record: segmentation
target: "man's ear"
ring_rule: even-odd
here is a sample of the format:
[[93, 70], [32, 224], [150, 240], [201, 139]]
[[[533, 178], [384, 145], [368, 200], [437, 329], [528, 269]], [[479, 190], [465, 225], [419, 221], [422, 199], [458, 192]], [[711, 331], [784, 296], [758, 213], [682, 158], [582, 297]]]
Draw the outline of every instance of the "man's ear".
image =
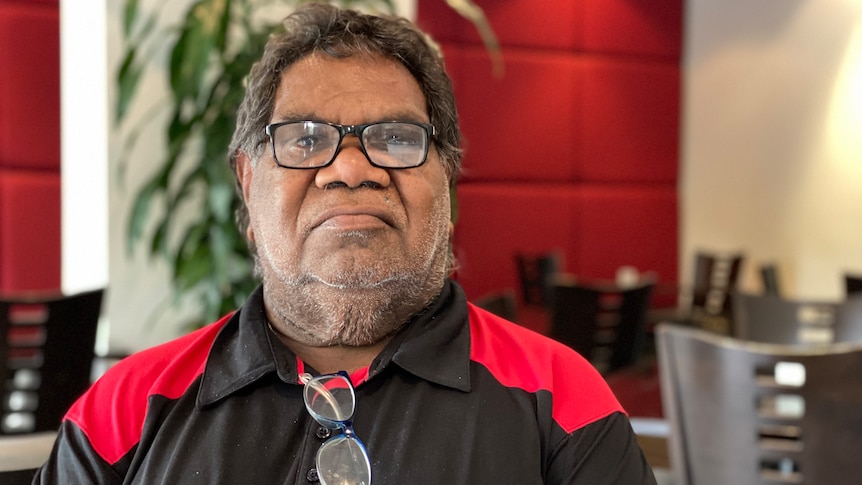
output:
[[240, 218], [244, 219], [244, 223], [240, 221], [240, 226], [245, 225], [246, 237], [249, 242], [253, 244], [254, 238], [254, 233], [251, 225], [248, 205], [252, 175], [252, 162], [249, 156], [244, 151], [237, 151], [235, 158], [235, 174], [242, 193], [242, 201], [244, 208], [241, 212]]
[[238, 150], [235, 157], [236, 163], [236, 176], [242, 192], [243, 200], [247, 202], [248, 201], [252, 175], [252, 162], [249, 156], [244, 151]]

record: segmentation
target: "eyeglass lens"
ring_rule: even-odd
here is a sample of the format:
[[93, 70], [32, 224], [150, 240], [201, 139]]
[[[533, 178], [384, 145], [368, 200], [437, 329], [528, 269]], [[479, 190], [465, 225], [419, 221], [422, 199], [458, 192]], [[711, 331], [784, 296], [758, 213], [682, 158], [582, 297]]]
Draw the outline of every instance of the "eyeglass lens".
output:
[[351, 421], [355, 407], [355, 393], [348, 377], [340, 374], [320, 376], [307, 380], [304, 389], [304, 401], [309, 414], [319, 423], [327, 428], [340, 430], [341, 433], [329, 439], [322, 445], [317, 454], [318, 477], [323, 485], [371, 485], [371, 472], [370, 461], [365, 447], [353, 431]]
[[[272, 144], [276, 160], [279, 165], [291, 168], [317, 168], [325, 166], [332, 162], [338, 151], [345, 129], [328, 123], [308, 121], [270, 125]], [[428, 129], [422, 125], [406, 122], [381, 122], [356, 127], [364, 152], [374, 165], [387, 168], [409, 168], [419, 166], [424, 162], [427, 155], [429, 136]]]

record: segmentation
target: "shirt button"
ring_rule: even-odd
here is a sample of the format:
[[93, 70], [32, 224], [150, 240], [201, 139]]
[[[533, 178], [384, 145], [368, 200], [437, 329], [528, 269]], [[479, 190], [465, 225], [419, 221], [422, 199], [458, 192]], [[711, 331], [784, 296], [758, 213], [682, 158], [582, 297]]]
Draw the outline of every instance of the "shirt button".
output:
[[308, 470], [306, 477], [309, 482], [318, 482], [319, 480], [318, 472], [316, 468], [312, 468]]
[[325, 439], [330, 437], [332, 431], [328, 428], [323, 426], [321, 426], [317, 428], [316, 432], [316, 436], [321, 439]]

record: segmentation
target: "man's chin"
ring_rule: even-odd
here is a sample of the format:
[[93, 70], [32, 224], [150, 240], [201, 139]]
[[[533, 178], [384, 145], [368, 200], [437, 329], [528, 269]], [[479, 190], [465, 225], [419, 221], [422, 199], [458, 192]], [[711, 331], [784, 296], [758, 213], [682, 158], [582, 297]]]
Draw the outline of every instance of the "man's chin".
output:
[[402, 279], [398, 275], [390, 274], [382, 275], [359, 272], [354, 274], [313, 274], [312, 278], [314, 282], [325, 287], [341, 290], [364, 291], [373, 291], [381, 289], [397, 283]]

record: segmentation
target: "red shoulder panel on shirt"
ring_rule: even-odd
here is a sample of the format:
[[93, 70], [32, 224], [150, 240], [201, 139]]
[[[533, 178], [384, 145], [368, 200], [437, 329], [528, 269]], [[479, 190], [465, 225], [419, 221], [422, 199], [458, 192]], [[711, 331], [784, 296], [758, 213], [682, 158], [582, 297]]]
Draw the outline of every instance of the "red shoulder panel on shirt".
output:
[[212, 343], [219, 331], [232, 315], [227, 315], [216, 322], [201, 329], [169, 342], [135, 354], [119, 362], [101, 377], [70, 409], [64, 418], [76, 424], [85, 434], [96, 452], [109, 463], [114, 464], [139, 442], [150, 396], [159, 395], [172, 399], [180, 397], [203, 371]]
[[508, 387], [519, 388], [532, 393], [542, 389], [550, 392], [553, 398], [553, 417], [567, 433], [573, 431], [616, 412], [624, 412], [618, 401], [599, 373], [591, 364], [569, 347], [469, 304], [469, 315], [471, 331], [471, 359], [485, 366], [500, 383]]

